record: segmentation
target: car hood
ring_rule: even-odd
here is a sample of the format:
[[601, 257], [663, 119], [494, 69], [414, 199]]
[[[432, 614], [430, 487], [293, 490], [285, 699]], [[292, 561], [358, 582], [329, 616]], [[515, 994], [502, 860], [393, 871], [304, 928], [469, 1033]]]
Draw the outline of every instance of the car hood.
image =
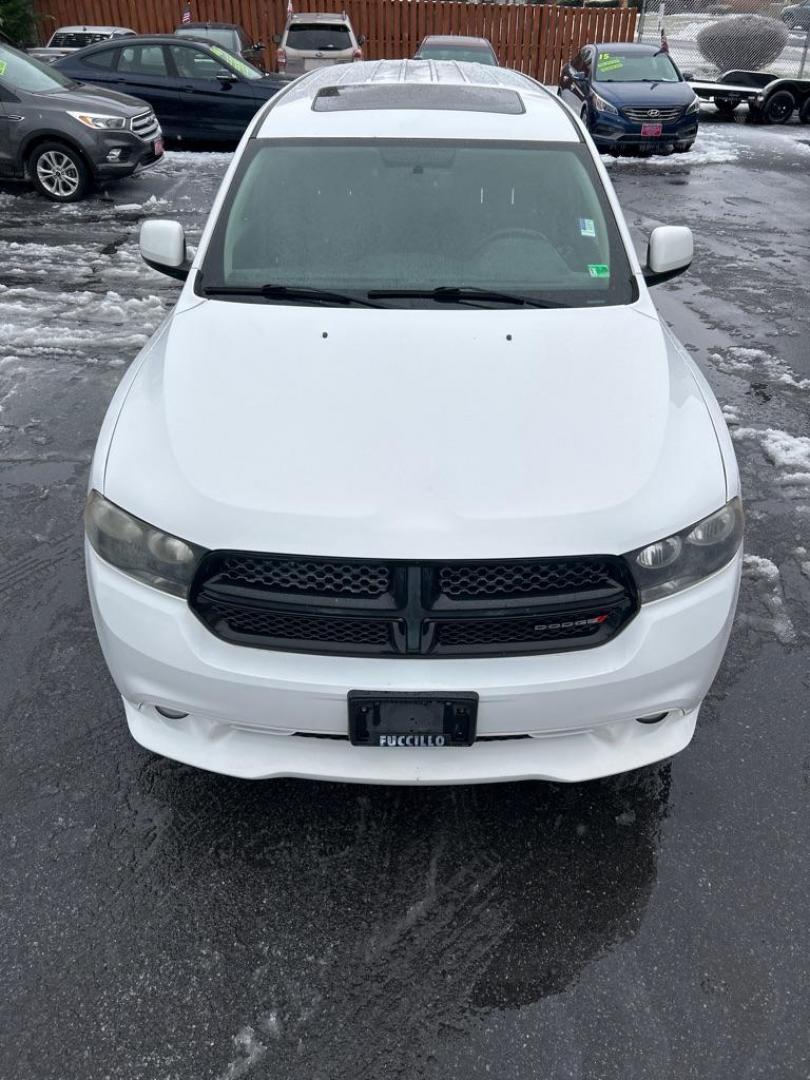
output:
[[592, 87], [597, 93], [612, 104], [622, 107], [628, 106], [657, 108], [689, 105], [696, 95], [687, 82], [673, 83], [659, 83], [655, 84], [628, 82], [628, 83], [595, 81]]
[[687, 362], [664, 333], [656, 317], [626, 308], [531, 311], [375, 311], [202, 301], [170, 319], [148, 350], [128, 388], [107, 453], [102, 489], [109, 499], [147, 521], [204, 546], [306, 554], [398, 558], [482, 558], [585, 553], [622, 553], [682, 528], [721, 506], [726, 497], [725, 476], [713, 422]]
[[48, 104], [67, 110], [96, 111], [102, 109], [116, 116], [129, 116], [151, 108], [147, 103], [137, 98], [104, 88], [82, 84], [78, 84], [72, 88], [42, 94], [34, 95], [42, 101], [43, 105]]
[[250, 84], [254, 92], [260, 97], [268, 99], [272, 97], [282, 88], [286, 86], [292, 81], [289, 76], [285, 76], [271, 73], [260, 79], [252, 80]]

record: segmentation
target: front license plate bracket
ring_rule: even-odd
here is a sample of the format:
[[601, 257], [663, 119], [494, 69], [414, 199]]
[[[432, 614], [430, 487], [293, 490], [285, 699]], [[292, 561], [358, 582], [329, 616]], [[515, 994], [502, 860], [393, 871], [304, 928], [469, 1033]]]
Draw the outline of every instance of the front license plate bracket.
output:
[[411, 749], [422, 748], [438, 749], [452, 747], [470, 746], [475, 741], [478, 699], [477, 693], [429, 694], [384, 692], [350, 691], [348, 695], [349, 737], [353, 746]]

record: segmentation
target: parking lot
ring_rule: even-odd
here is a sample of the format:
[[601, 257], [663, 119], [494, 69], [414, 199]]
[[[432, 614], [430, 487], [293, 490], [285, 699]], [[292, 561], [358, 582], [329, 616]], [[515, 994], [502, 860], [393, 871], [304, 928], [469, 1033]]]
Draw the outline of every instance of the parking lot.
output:
[[451, 789], [363, 788], [294, 781], [241, 783], [156, 758], [132, 743], [97, 643], [83, 580], [81, 516], [89, 463], [105, 408], [123, 372], [172, 304], [177, 287], [140, 262], [137, 229], [147, 215], [172, 216], [198, 235], [229, 155], [172, 153], [159, 168], [73, 206], [51, 205], [24, 188], [0, 187], [0, 796], [4, 825], [0, 839], [0, 1077], [5, 1080], [377, 1080], [450, 1077], [504, 1080], [800, 1080], [810, 1075], [808, 829], [810, 685], [810, 243], [810, 129], [793, 124], [776, 131], [706, 116], [693, 154], [607, 164], [638, 246], [658, 223], [691, 225], [698, 249], [691, 272], [654, 292], [661, 311], [708, 376], [734, 434], [747, 508], [746, 567], [733, 640], [690, 747], [670, 763], [614, 779], [569, 787], [539, 783]]

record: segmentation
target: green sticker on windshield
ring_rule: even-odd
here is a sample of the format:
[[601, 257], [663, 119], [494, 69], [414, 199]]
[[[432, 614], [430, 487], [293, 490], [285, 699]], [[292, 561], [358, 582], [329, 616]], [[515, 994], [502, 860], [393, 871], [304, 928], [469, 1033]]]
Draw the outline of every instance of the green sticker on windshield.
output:
[[5, 61], [0, 60], [0, 76], [4, 75], [6, 71], [7, 65]]
[[623, 67], [624, 63], [622, 58], [608, 53], [603, 53], [599, 55], [597, 67], [598, 73], [602, 73], [617, 70]]
[[229, 53], [217, 46], [213, 45], [210, 50], [234, 71], [243, 76], [249, 78], [255, 74], [255, 70], [249, 65], [243, 61], [236, 58]]
[[609, 278], [610, 276], [609, 266], [605, 264], [588, 264], [588, 271], [591, 278]]

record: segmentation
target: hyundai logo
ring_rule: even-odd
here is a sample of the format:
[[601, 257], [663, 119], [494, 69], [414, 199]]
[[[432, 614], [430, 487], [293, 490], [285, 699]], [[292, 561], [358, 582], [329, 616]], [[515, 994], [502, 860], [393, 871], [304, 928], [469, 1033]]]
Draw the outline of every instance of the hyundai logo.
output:
[[656, 109], [649, 109], [648, 112], [648, 116], [652, 118], [653, 117], [660, 117], [660, 110]]

